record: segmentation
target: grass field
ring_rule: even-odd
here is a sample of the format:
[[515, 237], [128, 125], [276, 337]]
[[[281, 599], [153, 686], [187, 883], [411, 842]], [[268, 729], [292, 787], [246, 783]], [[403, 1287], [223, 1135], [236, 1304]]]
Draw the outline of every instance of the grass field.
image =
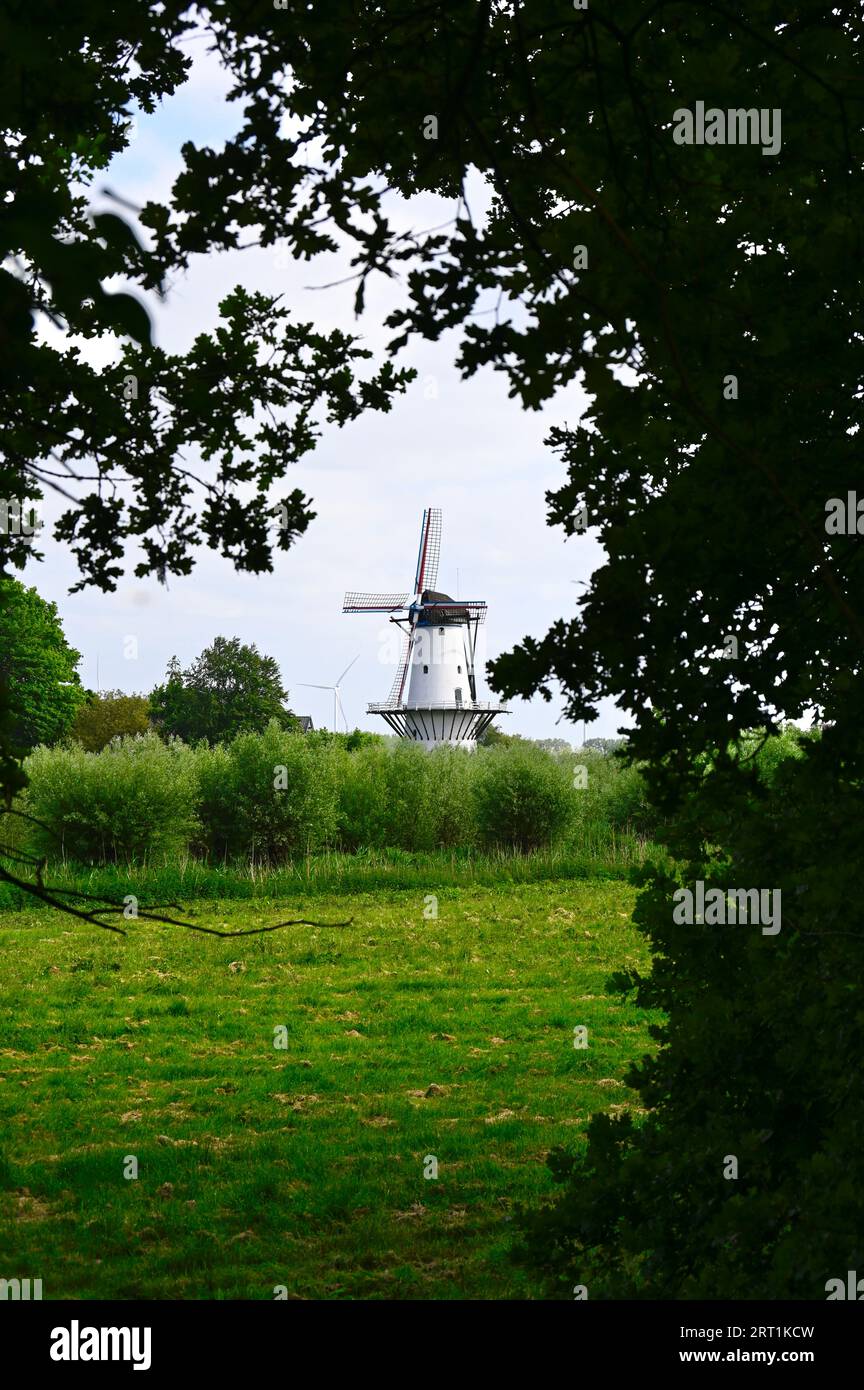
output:
[[[292, 1297], [339, 1299], [491, 1299], [533, 1296], [528, 1276], [508, 1258], [517, 1203], [535, 1203], [553, 1188], [543, 1157], [554, 1144], [580, 1145], [590, 1113], [636, 1105], [622, 1078], [630, 1062], [650, 1049], [647, 1014], [603, 991], [609, 972], [647, 959], [644, 943], [629, 922], [634, 890], [622, 881], [589, 880], [439, 888], [437, 920], [424, 917], [424, 894], [383, 890], [329, 898], [198, 902], [187, 908], [201, 922], [235, 929], [304, 914], [354, 923], [341, 931], [295, 926], [271, 935], [227, 941], [132, 921], [125, 940], [44, 910], [0, 913], [0, 1277], [42, 1278], [44, 1298], [272, 1299], [279, 1285]], [[572, 1046], [576, 1025], [589, 1028], [588, 1050]], [[438, 1159], [438, 1179], [423, 1177], [429, 1155]]]

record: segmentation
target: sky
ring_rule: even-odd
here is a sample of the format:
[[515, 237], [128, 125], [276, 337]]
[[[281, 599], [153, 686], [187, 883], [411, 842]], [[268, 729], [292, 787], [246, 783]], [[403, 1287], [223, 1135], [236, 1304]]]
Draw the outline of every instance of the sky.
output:
[[[185, 667], [217, 636], [238, 637], [278, 661], [293, 711], [311, 716], [316, 727], [332, 726], [332, 695], [301, 684], [331, 685], [357, 656], [340, 693], [349, 726], [387, 733], [381, 717], [366, 714], [366, 702], [387, 699], [400, 647], [380, 615], [341, 615], [345, 590], [411, 591], [423, 507], [440, 507], [444, 517], [438, 589], [490, 605], [478, 646], [478, 668], [528, 635], [542, 637], [553, 622], [574, 612], [580, 588], [604, 557], [592, 533], [569, 538], [546, 524], [546, 493], [564, 482], [565, 467], [542, 442], [553, 424], [575, 424], [587, 402], [578, 387], [567, 388], [540, 412], [527, 412], [508, 396], [507, 378], [488, 369], [463, 382], [453, 366], [458, 337], [450, 334], [436, 343], [414, 342], [397, 361], [417, 369], [417, 378], [388, 414], [368, 414], [340, 429], [326, 426], [315, 451], [289, 470], [285, 491], [298, 487], [310, 498], [317, 517], [287, 553], [277, 552], [271, 575], [238, 574], [229, 561], [202, 547], [192, 576], [170, 579], [167, 586], [134, 577], [134, 553], [115, 593], [68, 592], [79, 576], [71, 556], [50, 539], [51, 524], [67, 504], [48, 495], [42, 510], [45, 560], [29, 564], [23, 578], [57, 605], [68, 640], [83, 656], [78, 672], [87, 687], [146, 693], [162, 680], [172, 655]], [[237, 285], [277, 294], [298, 319], [360, 335], [383, 362], [384, 316], [399, 300], [399, 288], [386, 282], [369, 286], [364, 317], [354, 318], [352, 284], [321, 288], [348, 273], [348, 258], [333, 255], [300, 265], [278, 247], [197, 256], [184, 276], [175, 276], [165, 303], [148, 302], [156, 342], [170, 352], [187, 351], [196, 335], [217, 325], [219, 301]], [[202, 40], [192, 37], [188, 49], [196, 55], [189, 81], [152, 115], [138, 115], [133, 140], [91, 189], [94, 209], [117, 209], [101, 192], [106, 187], [137, 206], [166, 197], [181, 166], [180, 147], [187, 140], [217, 148], [239, 125], [240, 109], [227, 101], [228, 80]], [[496, 722], [509, 733], [581, 743], [585, 730], [562, 719], [562, 700], [510, 701], [510, 713]], [[389, 215], [406, 227], [433, 227], [453, 215], [453, 206], [427, 197], [388, 206]], [[609, 700], [586, 735], [612, 737], [628, 720]], [[78, 344], [87, 360], [103, 365], [119, 353], [107, 338]], [[61, 334], [46, 324], [41, 336], [59, 344]], [[481, 676], [478, 699], [492, 698]]]

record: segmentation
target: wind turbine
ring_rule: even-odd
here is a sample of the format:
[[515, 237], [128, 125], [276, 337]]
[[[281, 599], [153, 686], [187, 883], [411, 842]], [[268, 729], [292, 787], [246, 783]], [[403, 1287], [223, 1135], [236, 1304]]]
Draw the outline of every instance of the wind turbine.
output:
[[359, 652], [352, 661], [339, 676], [335, 684], [331, 685], [298, 682], [297, 684], [305, 688], [313, 688], [332, 691], [334, 699], [333, 712], [333, 731], [338, 733], [338, 716], [340, 712], [347, 733], [348, 729], [347, 720], [341, 703], [340, 692], [341, 682], [359, 658]]

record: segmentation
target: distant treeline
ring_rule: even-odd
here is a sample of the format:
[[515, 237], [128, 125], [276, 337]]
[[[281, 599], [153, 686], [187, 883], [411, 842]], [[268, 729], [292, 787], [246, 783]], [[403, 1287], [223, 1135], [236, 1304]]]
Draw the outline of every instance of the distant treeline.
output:
[[139, 863], [189, 854], [211, 863], [244, 861], [273, 866], [322, 850], [477, 848], [530, 852], [608, 833], [650, 836], [654, 823], [639, 770], [596, 748], [547, 750], [522, 739], [469, 751], [447, 747], [431, 750], [370, 735], [300, 734], [282, 729], [274, 720], [263, 734], [243, 734], [224, 744], [190, 746], [177, 739], [164, 740], [152, 732], [116, 739], [96, 754], [76, 743], [36, 749], [25, 762], [30, 784], [20, 806], [33, 820], [17, 822], [27, 846], [53, 860], [66, 859], [82, 864]]

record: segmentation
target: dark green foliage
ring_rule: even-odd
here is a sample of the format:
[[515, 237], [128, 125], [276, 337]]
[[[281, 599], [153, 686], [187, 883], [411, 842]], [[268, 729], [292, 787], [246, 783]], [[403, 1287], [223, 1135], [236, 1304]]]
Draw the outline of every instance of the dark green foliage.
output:
[[[526, 1222], [528, 1254], [564, 1290], [575, 1282], [588, 1284], [590, 1297], [824, 1299], [826, 1281], [864, 1265], [864, 1235], [860, 1219], [860, 1067], [864, 1038], [859, 982], [864, 974], [864, 921], [860, 894], [859, 743], [831, 730], [765, 771], [715, 769], [683, 809], [669, 838], [678, 862], [643, 869], [636, 921], [652, 944], [653, 968], [618, 981], [642, 1007], [662, 1009], [669, 1021], [654, 1031], [663, 1048], [629, 1077], [649, 1113], [640, 1127], [602, 1117], [592, 1120], [587, 1158], [555, 1154], [550, 1163], [565, 1188], [562, 1200]], [[779, 935], [764, 935], [758, 925], [674, 925], [672, 893], [698, 879], [718, 888], [768, 886], [782, 891], [782, 923]], [[727, 1155], [739, 1159], [738, 1180], [722, 1176]]]
[[20, 757], [16, 752], [16, 721], [7, 678], [0, 673], [0, 803], [8, 810], [16, 796], [22, 791], [26, 784], [26, 779]]
[[[144, 553], [134, 572], [159, 578], [191, 572], [195, 543], [204, 542], [249, 572], [271, 571], [273, 548], [287, 550], [315, 516], [306, 495], [283, 485], [288, 467], [313, 450], [325, 424], [341, 427], [368, 410], [386, 411], [414, 374], [386, 362], [361, 375], [372, 353], [340, 329], [321, 334], [312, 323], [295, 322], [278, 297], [237, 288], [221, 301], [218, 328], [198, 335], [187, 354], [170, 354], [153, 342], [146, 299], [161, 294], [190, 253], [246, 240], [214, 225], [225, 210], [203, 167], [178, 181], [213, 223], [214, 241], [191, 226], [179, 254], [148, 250], [125, 210], [88, 215], [88, 185], [101, 186], [101, 170], [129, 144], [134, 106], [150, 112], [184, 82], [191, 62], [184, 43], [196, 23], [184, 2], [112, 11], [97, 3], [4, 10], [0, 48], [0, 182], [5, 193], [0, 216], [0, 500], [26, 508], [62, 475], [69, 504], [53, 534], [74, 553], [84, 584], [115, 588], [126, 552], [137, 542]], [[0, 680], [0, 771], [4, 798], [21, 784], [20, 749], [2, 701], [15, 697]], [[108, 333], [124, 340], [120, 359], [96, 368], [78, 350], [41, 332], [46, 321], [90, 342]], [[0, 530], [0, 576], [38, 554], [31, 535]], [[164, 244], [168, 209], [150, 206], [141, 219]], [[205, 462], [200, 487], [185, 463], [191, 453]], [[235, 207], [244, 221], [257, 199], [245, 195]], [[302, 233], [290, 237], [295, 250], [305, 254], [310, 242]], [[119, 292], [105, 288], [117, 276], [130, 287]]]
[[58, 616], [56, 604], [43, 601], [34, 588], [28, 588], [18, 581], [0, 576], [0, 684], [8, 701], [6, 717], [7, 736], [14, 754], [19, 757], [39, 744], [52, 744], [67, 734], [85, 697], [76, 669], [81, 655], [67, 644]]
[[349, 751], [379, 743], [383, 740], [381, 735], [357, 729], [347, 733], [335, 732], [326, 729], [310, 730], [306, 736], [313, 745], [324, 745], [333, 744]]
[[228, 639], [218, 637], [188, 669], [182, 671], [175, 657], [169, 665], [166, 683], [154, 689], [149, 698], [151, 715], [154, 725], [161, 733], [191, 742], [204, 741], [210, 744], [232, 739], [241, 733], [262, 733], [272, 719], [284, 729], [296, 727], [294, 716], [284, 707], [289, 695], [282, 687], [278, 665], [273, 657], [262, 656], [254, 645], [242, 644], [238, 638]]
[[[73, 7], [50, 3], [31, 12], [6, 10], [0, 52], [0, 127], [6, 135], [0, 170], [5, 197], [0, 218], [0, 322], [0, 378], [4, 440], [0, 455], [0, 499], [38, 498], [60, 465], [69, 467], [72, 502], [54, 533], [72, 547], [85, 581], [112, 589], [133, 538], [144, 547], [137, 574], [189, 573], [195, 541], [204, 541], [244, 570], [271, 570], [273, 546], [286, 550], [315, 515], [300, 490], [282, 491], [287, 468], [312, 450], [325, 422], [341, 426], [369, 409], [385, 411], [408, 379], [388, 362], [364, 379], [357, 372], [372, 354], [341, 330], [320, 334], [312, 323], [295, 322], [278, 297], [237, 288], [221, 302], [216, 331], [199, 334], [186, 354], [169, 354], [153, 342], [148, 308], [189, 254], [247, 239], [214, 226], [226, 209], [213, 199], [203, 167], [178, 182], [213, 222], [214, 241], [191, 226], [179, 256], [146, 249], [144, 240], [164, 241], [168, 210], [152, 205], [142, 216], [149, 233], [134, 229], [124, 204], [89, 217], [86, 188], [130, 141], [133, 106], [149, 111], [184, 82], [191, 62], [185, 42], [195, 22], [183, 3], [140, 4], [116, 13], [92, 1]], [[89, 341], [108, 333], [125, 340], [120, 360], [97, 369], [66, 343], [51, 347], [36, 330], [43, 317]], [[0, 563], [23, 564], [32, 549], [21, 536], [0, 536]], [[209, 464], [200, 490], [184, 462], [193, 453]], [[94, 487], [75, 487], [72, 474], [99, 478]], [[118, 293], [105, 288], [114, 276], [130, 287]], [[105, 486], [106, 479], [128, 481], [124, 490]]]
[[805, 730], [789, 725], [780, 730], [775, 736], [766, 736], [765, 730], [755, 731], [742, 740], [742, 753], [744, 757], [751, 756], [761, 778], [767, 785], [772, 785], [778, 772], [789, 758], [802, 758], [810, 744], [822, 736], [819, 730]]
[[520, 736], [507, 733], [492, 723], [481, 735], [478, 741], [479, 747], [502, 747], [520, 741]]
[[79, 707], [70, 733], [87, 751], [98, 752], [114, 738], [120, 736], [132, 736], [145, 733], [150, 728], [149, 703], [145, 696], [133, 694], [128, 695], [119, 690], [95, 693], [88, 692], [87, 702]]

